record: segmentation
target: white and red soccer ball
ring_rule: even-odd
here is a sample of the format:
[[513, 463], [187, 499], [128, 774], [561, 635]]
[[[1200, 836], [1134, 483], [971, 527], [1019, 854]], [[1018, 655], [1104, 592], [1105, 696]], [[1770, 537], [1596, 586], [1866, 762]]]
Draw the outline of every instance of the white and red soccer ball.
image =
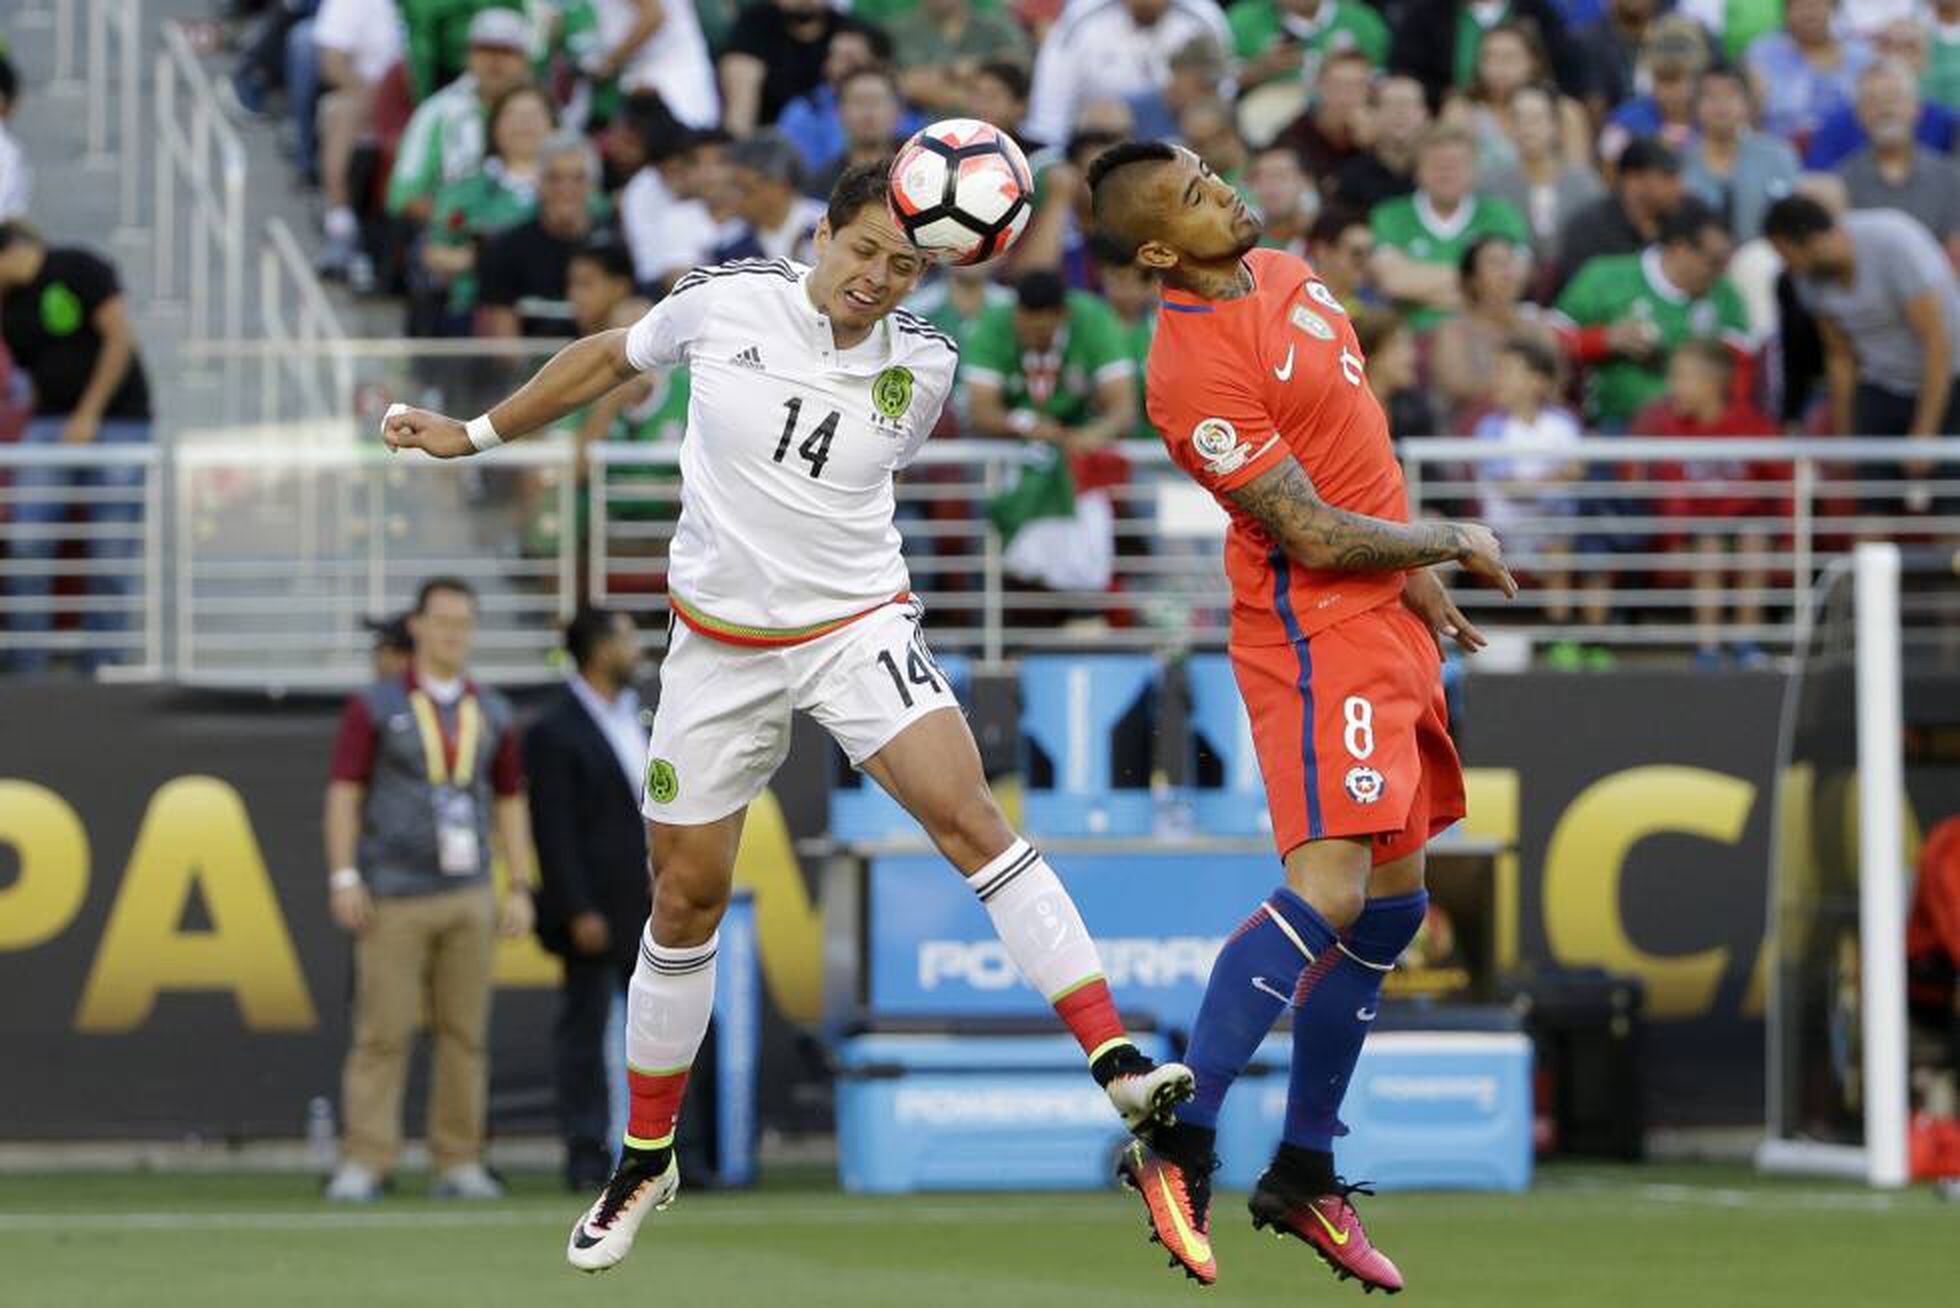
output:
[[918, 131], [898, 150], [891, 173], [891, 207], [896, 222], [912, 244], [947, 262], [965, 265], [982, 263], [1004, 254], [1026, 229], [1032, 214], [1033, 177], [1024, 153], [1006, 133], [981, 120], [957, 118], [938, 121]]

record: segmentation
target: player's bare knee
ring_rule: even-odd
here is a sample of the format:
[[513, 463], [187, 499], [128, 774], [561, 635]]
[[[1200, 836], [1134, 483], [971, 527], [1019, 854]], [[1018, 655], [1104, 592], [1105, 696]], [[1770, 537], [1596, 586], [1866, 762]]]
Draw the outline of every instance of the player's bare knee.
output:
[[702, 874], [682, 863], [656, 873], [653, 888], [652, 934], [655, 943], [665, 948], [687, 948], [703, 944], [714, 934], [725, 911], [730, 896], [727, 878]]
[[1015, 837], [988, 788], [983, 785], [955, 794], [939, 805], [928, 826], [935, 842], [956, 864], [979, 866], [1009, 846]]
[[1336, 930], [1344, 930], [1358, 918], [1365, 907], [1370, 861], [1369, 849], [1365, 842], [1337, 841], [1330, 840], [1300, 847], [1289, 854], [1285, 860], [1287, 885], [1311, 906]]

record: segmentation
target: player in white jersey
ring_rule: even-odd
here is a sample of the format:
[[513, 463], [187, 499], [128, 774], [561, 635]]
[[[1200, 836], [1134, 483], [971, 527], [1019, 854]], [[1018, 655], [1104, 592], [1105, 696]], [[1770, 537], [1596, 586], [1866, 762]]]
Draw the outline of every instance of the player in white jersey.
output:
[[816, 236], [816, 265], [754, 260], [691, 272], [632, 328], [598, 333], [564, 348], [515, 394], [469, 423], [398, 405], [383, 422], [387, 444], [455, 458], [543, 428], [645, 370], [687, 364], [692, 392], [682, 455], [682, 510], [670, 556], [669, 595], [678, 624], [664, 664], [641, 806], [647, 820], [654, 907], [629, 990], [628, 1055], [631, 1108], [623, 1157], [606, 1190], [575, 1226], [566, 1256], [579, 1269], [598, 1272], [624, 1258], [644, 1217], [672, 1202], [679, 1182], [671, 1144], [686, 1078], [710, 1017], [717, 927], [727, 904], [744, 813], [786, 757], [792, 709], [810, 711], [858, 765], [907, 808], [974, 889], [1023, 975], [1056, 1006], [1127, 1126], [1163, 1119], [1193, 1091], [1188, 1069], [1146, 1059], [1124, 1033], [1090, 937], [1067, 893], [1041, 855], [1011, 829], [991, 796], [968, 725], [924, 642], [895, 523], [892, 481], [932, 431], [953, 383], [958, 348], [942, 333], [898, 306], [927, 267], [888, 213], [888, 163], [854, 166], [838, 182]]

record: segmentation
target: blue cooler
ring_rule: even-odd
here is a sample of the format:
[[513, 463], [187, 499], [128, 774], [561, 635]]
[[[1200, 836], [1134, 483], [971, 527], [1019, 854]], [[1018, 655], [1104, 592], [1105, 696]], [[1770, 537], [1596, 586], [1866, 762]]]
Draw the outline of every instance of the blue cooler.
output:
[[[840, 1181], [853, 1193], [897, 1193], [936, 1190], [1102, 1189], [1110, 1186], [1115, 1149], [1128, 1134], [1102, 1091], [1090, 1077], [1079, 1045], [1068, 1035], [1009, 1036], [875, 1033], [847, 1038], [837, 1047], [837, 1117]], [[1169, 1057], [1161, 1036], [1136, 1035], [1137, 1045], [1155, 1058]]]
[[1219, 763], [1220, 779], [1216, 786], [1192, 784], [1189, 791], [1195, 828], [1209, 836], [1270, 836], [1271, 816], [1248, 715], [1227, 654], [1199, 654], [1186, 660], [1185, 670], [1189, 712], [1190, 754], [1188, 776], [1198, 777], [1198, 750], [1201, 744]]
[[[1374, 1033], [1366, 1042], [1340, 1113], [1351, 1133], [1335, 1141], [1336, 1169], [1350, 1181], [1370, 1181], [1383, 1190], [1437, 1189], [1521, 1191], [1529, 1187], [1533, 1163], [1532, 1044], [1527, 1036], [1513, 1032], [1395, 1032]], [[1218, 1124], [1219, 1181], [1228, 1188], [1249, 1189], [1271, 1159], [1283, 1128], [1291, 1053], [1290, 1035], [1276, 1035], [1264, 1041], [1252, 1065], [1227, 1095]]]
[[[1024, 778], [1024, 819], [1029, 835], [1037, 837], [1150, 836], [1155, 828], [1155, 801], [1144, 778], [1134, 786], [1117, 785], [1116, 737], [1119, 726], [1141, 709], [1148, 711], [1161, 675], [1157, 659], [1150, 655], [1104, 654], [1048, 654], [1026, 656], [1020, 662], [1021, 735]], [[1048, 766], [1045, 780], [1034, 766], [1037, 757]]]

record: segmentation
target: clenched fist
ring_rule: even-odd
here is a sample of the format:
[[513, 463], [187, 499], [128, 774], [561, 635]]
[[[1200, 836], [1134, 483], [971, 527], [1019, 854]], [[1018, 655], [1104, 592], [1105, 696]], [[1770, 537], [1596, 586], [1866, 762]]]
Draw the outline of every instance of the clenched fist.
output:
[[420, 449], [434, 457], [447, 459], [470, 455], [476, 451], [468, 436], [464, 423], [440, 414], [398, 403], [391, 405], [384, 416], [381, 435], [391, 450]]

